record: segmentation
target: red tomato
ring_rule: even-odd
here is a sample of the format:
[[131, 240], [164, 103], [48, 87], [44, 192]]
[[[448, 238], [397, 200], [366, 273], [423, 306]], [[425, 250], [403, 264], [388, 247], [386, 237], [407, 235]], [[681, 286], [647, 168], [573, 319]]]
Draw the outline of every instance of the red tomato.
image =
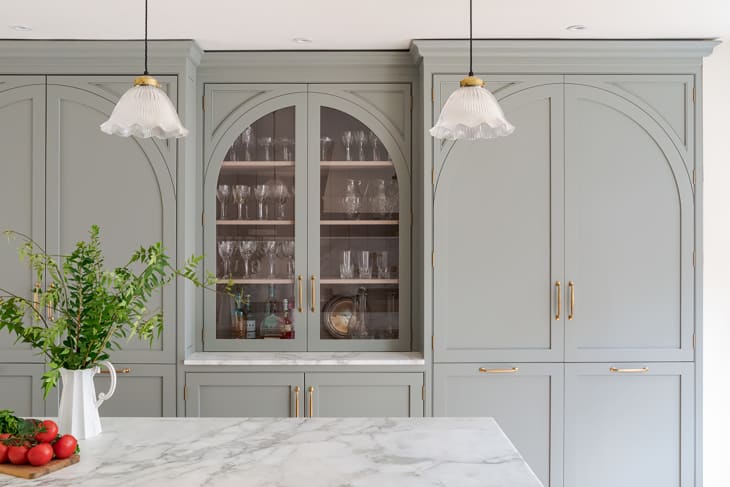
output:
[[8, 433], [3, 433], [5, 434], [0, 434], [0, 440], [3, 440], [8, 438], [12, 435]]
[[1, 443], [0, 444], [0, 464], [6, 463], [8, 460], [8, 453], [9, 447]]
[[62, 459], [72, 456], [75, 452], [77, 446], [77, 442], [76, 438], [71, 435], [67, 434], [58, 439], [53, 445], [53, 450], [57, 458]]
[[39, 442], [44, 443], [50, 443], [56, 439], [59, 430], [57, 425], [54, 421], [50, 420], [44, 420], [41, 424], [41, 426], [44, 431], [40, 432], [35, 435], [35, 439]]
[[28, 448], [25, 446], [11, 446], [8, 450], [8, 457], [11, 463], [18, 465], [27, 464], [27, 456]]
[[46, 443], [41, 443], [28, 450], [27, 457], [29, 463], [34, 466], [41, 466], [45, 465], [50, 462], [53, 457], [54, 452], [53, 448], [50, 444]]

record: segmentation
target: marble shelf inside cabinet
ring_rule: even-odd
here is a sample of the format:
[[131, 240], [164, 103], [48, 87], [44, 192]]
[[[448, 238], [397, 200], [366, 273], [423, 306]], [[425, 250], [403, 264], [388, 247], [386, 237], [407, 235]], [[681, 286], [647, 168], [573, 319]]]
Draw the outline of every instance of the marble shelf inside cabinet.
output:
[[233, 366], [246, 365], [251, 366], [274, 365], [295, 366], [302, 365], [307, 366], [320, 365], [324, 366], [337, 365], [348, 365], [419, 366], [425, 364], [423, 354], [419, 352], [195, 352], [188, 355], [184, 361], [184, 365], [195, 366]]

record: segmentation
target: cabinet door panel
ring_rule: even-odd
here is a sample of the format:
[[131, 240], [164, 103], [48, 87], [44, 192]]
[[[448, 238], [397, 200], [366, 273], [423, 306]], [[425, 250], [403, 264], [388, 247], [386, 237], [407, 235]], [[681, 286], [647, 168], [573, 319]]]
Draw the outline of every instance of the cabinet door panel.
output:
[[494, 417], [509, 438], [545, 486], [562, 487], [563, 364], [498, 363], [494, 364], [435, 364], [434, 369], [434, 415], [446, 417]]
[[[47, 219], [48, 247], [53, 253], [70, 253], [77, 241], [87, 238], [91, 224], [99, 224], [106, 267], [124, 265], [136, 249], [161, 241], [172, 261], [176, 263], [176, 233], [175, 158], [174, 145], [170, 148], [167, 141], [110, 136], [101, 132], [99, 127], [109, 116], [122, 86], [129, 86], [128, 77], [82, 77], [64, 78], [50, 77], [48, 88], [48, 160]], [[175, 357], [175, 283], [153, 296], [148, 305], [149, 310], [160, 309], [164, 312], [164, 330], [160, 339], [155, 341], [151, 349], [147, 342], [134, 340], [124, 344], [123, 350], [112, 354], [113, 362], [172, 363]], [[175, 79], [162, 77], [161, 81], [174, 98]]]
[[[102, 417], [176, 417], [175, 372], [175, 365], [169, 365], [115, 364], [117, 371], [127, 370], [130, 372], [117, 374], [117, 383], [115, 392], [112, 398], [104, 402], [99, 411]], [[104, 374], [100, 374], [95, 377], [95, 386], [97, 393], [108, 390], [110, 378]]]
[[667, 361], [692, 360], [693, 306], [693, 194], [689, 177], [677, 150], [666, 133], [642, 110], [618, 96], [594, 87], [567, 84], [566, 89], [566, 156], [565, 160], [566, 204], [566, 279], [574, 282], [574, 317], [566, 323], [566, 359], [570, 361], [644, 360]]
[[423, 374], [417, 373], [306, 373], [306, 411], [308, 416], [321, 417], [423, 417], [423, 401], [422, 396]]
[[[187, 373], [186, 378], [187, 393], [186, 416], [191, 417], [293, 417], [303, 415], [304, 397], [304, 374], [300, 373]], [[296, 386], [300, 389], [300, 411], [297, 415], [296, 404]]]
[[[668, 363], [606, 363], [602, 364], [566, 364], [565, 411], [565, 487], [572, 487], [630, 487], [661, 486], [689, 487], [694, 485], [694, 364]], [[611, 368], [641, 370], [645, 367], [649, 369], [645, 372], [611, 372]]]
[[45, 412], [41, 383], [41, 379], [45, 367], [41, 364], [0, 364], [0, 387], [2, 402], [0, 408], [13, 410], [17, 416], [43, 416]]
[[435, 362], [491, 361], [562, 361], [563, 325], [557, 319], [556, 281], [563, 281], [562, 224], [562, 161], [563, 89], [560, 83], [510, 91], [499, 100], [508, 118], [518, 128], [512, 136], [484, 142], [458, 141], [443, 149], [444, 163], [436, 169], [434, 201], [434, 300]]
[[[0, 78], [0, 148], [0, 209], [0, 231], [13, 230], [29, 236], [41, 245], [45, 245], [44, 221], [45, 217], [45, 79], [41, 77], [21, 77], [9, 76]], [[18, 241], [4, 238], [0, 245], [0, 268], [2, 272], [1, 287], [30, 300], [35, 279], [25, 262], [20, 262], [17, 253]], [[3, 330], [0, 334], [0, 355], [4, 362], [39, 362], [43, 359], [23, 343], [14, 344], [16, 337]]]

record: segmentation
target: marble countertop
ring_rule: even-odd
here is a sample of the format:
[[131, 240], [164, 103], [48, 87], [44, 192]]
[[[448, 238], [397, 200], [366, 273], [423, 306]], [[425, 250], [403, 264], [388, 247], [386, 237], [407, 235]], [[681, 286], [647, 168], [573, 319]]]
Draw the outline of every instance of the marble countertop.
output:
[[247, 486], [258, 487], [428, 487], [543, 487], [540, 482], [492, 418], [317, 418], [295, 419], [260, 418], [102, 418], [104, 432], [100, 436], [80, 442], [82, 460], [77, 464], [32, 481], [0, 475], [0, 486], [103, 487], [118, 486], [233, 487]]
[[347, 365], [374, 365], [395, 366], [402, 365], [421, 366], [425, 364], [423, 354], [418, 352], [195, 352], [188, 355], [184, 361], [184, 365], [197, 366], [257, 366], [280, 365], [286, 366]]

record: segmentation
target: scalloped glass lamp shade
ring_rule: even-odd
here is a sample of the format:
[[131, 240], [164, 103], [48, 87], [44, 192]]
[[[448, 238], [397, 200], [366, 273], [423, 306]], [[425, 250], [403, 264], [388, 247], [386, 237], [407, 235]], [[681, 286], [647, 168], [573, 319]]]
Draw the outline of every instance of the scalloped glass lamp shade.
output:
[[444, 105], [436, 125], [429, 131], [432, 136], [439, 139], [457, 140], [462, 139], [466, 140], [487, 139], [510, 135], [515, 130], [514, 126], [507, 121], [503, 112], [496, 99], [488, 90], [483, 87], [483, 82], [477, 78], [470, 77], [461, 81], [461, 87], [451, 94]]
[[100, 125], [100, 129], [107, 134], [125, 137], [134, 136], [142, 138], [156, 137], [160, 139], [179, 138], [188, 135], [188, 130], [182, 125], [174, 106], [169, 98], [163, 90], [159, 88], [159, 83], [153, 78], [149, 76], [143, 76], [136, 79], [134, 87], [130, 88], [120, 99], [114, 108], [109, 120]]

